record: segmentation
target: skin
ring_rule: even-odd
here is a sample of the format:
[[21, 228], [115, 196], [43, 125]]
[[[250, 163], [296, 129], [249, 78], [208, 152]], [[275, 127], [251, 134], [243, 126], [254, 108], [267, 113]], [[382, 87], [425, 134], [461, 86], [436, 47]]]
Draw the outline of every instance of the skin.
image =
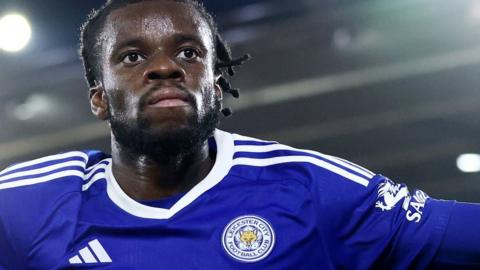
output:
[[[128, 5], [112, 12], [107, 18], [102, 37], [102, 77], [96, 86], [90, 89], [90, 101], [92, 111], [96, 117], [102, 120], [108, 120], [110, 115], [128, 123], [137, 123], [139, 114], [150, 121], [149, 132], [160, 136], [166, 132], [173, 132], [187, 127], [189, 117], [203, 117], [205, 111], [217, 94], [221, 100], [221, 90], [214, 72], [214, 52], [212, 34], [208, 25], [198, 12], [189, 5], [167, 1], [148, 1]], [[120, 144], [111, 132], [112, 152], [112, 169], [117, 182], [130, 197], [137, 200], [149, 200], [162, 198], [187, 191], [204, 178], [213, 167], [214, 157], [209, 153], [207, 142], [187, 156], [170, 157], [168, 163], [161, 163], [144, 154], [133, 153]], [[161, 107], [157, 106], [140, 106], [153, 93], [167, 88], [185, 91], [189, 101], [180, 106]]]

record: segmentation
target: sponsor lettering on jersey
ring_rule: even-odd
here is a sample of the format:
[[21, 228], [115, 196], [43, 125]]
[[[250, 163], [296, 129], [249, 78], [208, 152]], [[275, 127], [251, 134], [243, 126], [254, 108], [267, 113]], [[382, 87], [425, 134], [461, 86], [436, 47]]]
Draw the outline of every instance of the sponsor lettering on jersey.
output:
[[430, 197], [422, 191], [417, 190], [413, 196], [411, 196], [406, 186], [401, 184], [396, 184], [392, 181], [387, 179], [379, 185], [378, 188], [378, 198], [376, 202], [375, 207], [380, 209], [383, 211], [388, 211], [393, 209], [399, 202], [403, 200], [402, 207], [406, 212], [405, 216], [408, 221], [419, 223], [421, 219], [423, 214], [423, 209], [425, 206], [426, 200]]
[[410, 201], [409, 206], [407, 210], [406, 215], [407, 220], [412, 221], [418, 223], [421, 219], [423, 214], [423, 210], [425, 206], [426, 200], [430, 197], [422, 191], [421, 190], [417, 190]]

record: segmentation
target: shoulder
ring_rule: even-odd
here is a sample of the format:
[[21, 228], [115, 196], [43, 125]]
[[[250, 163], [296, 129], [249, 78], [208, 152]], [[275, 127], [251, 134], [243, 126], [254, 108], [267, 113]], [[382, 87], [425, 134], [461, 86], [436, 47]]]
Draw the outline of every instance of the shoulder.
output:
[[59, 201], [59, 199], [73, 193], [81, 193], [83, 184], [89, 180], [95, 173], [98, 166], [108, 161], [109, 156], [97, 151], [73, 151], [40, 158], [12, 165], [0, 172], [0, 217], [8, 218], [9, 215], [15, 215], [15, 212], [21, 208], [26, 211], [31, 215], [34, 213], [34, 209], [40, 208], [44, 209]]
[[109, 156], [99, 151], [72, 151], [70, 152], [47, 156], [32, 160], [15, 164], [8, 167], [0, 172], [0, 193], [4, 194], [10, 192], [15, 192], [15, 190], [27, 190], [30, 188], [40, 188], [46, 190], [59, 184], [53, 180], [69, 180], [73, 181], [83, 180], [90, 169], [99, 163], [109, 158]]
[[296, 148], [273, 141], [266, 141], [240, 135], [232, 134], [234, 143], [233, 166], [248, 167], [252, 170], [261, 170], [263, 178], [268, 177], [279, 178], [291, 178], [302, 181], [305, 185], [310, 186], [326, 185], [333, 186], [343, 185], [364, 188], [369, 186], [371, 182], [375, 177], [374, 173], [360, 166], [346, 160], [330, 155], [311, 150], [301, 149]]
[[[259, 140], [234, 134], [233, 174], [257, 185], [263, 183], [275, 186], [271, 194], [284, 190], [297, 195], [289, 201], [304, 202], [311, 202], [317, 213], [321, 213], [319, 220], [327, 217], [329, 226], [333, 224], [332, 228], [339, 224], [347, 224], [353, 213], [362, 212], [361, 216], [368, 215], [373, 212], [378, 212], [375, 207], [378, 201], [382, 201], [381, 187], [392, 187], [393, 183], [383, 176], [374, 173], [356, 164], [334, 156], [311, 150], [300, 149], [276, 142]], [[391, 194], [392, 200], [388, 201], [387, 205], [392, 207], [397, 204], [403, 203], [403, 199], [408, 195], [408, 191], [400, 186], [393, 186], [402, 192]], [[318, 223], [324, 224], [325, 220]]]
[[82, 200], [82, 187], [90, 178], [95, 177], [99, 167], [108, 160], [108, 156], [98, 151], [73, 151], [40, 158], [12, 165], [0, 172], [0, 246], [4, 245], [12, 247], [21, 254], [27, 254], [31, 244], [43, 228], [64, 222], [64, 219], [71, 220], [75, 219]]

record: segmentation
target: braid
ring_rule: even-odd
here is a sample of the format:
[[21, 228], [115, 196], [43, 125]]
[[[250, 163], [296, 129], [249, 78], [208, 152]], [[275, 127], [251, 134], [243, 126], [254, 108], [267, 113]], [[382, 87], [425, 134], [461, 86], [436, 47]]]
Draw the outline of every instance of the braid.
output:
[[[235, 75], [234, 67], [239, 66], [243, 64], [251, 58], [250, 54], [246, 54], [236, 59], [232, 59], [231, 51], [229, 47], [217, 32], [215, 39], [215, 47], [217, 58], [216, 56], [215, 70], [217, 74], [221, 74], [221, 76], [218, 80], [218, 83], [224, 92], [231, 94], [235, 98], [239, 98], [240, 93], [238, 89], [232, 87], [228, 79], [227, 80], [227, 75], [231, 77]], [[224, 108], [221, 112], [227, 117], [232, 114], [232, 110], [229, 108]]]
[[[152, 0], [109, 0], [100, 8], [91, 12], [87, 18], [81, 29], [80, 48], [80, 57], [84, 65], [85, 75], [86, 80], [90, 87], [95, 86], [101, 74], [99, 62], [101, 50], [100, 45], [99, 38], [104, 26], [105, 21], [108, 15], [114, 10], [129, 4], [145, 1], [154, 1]], [[169, 0], [191, 5], [201, 14], [211, 29], [214, 39], [215, 52], [214, 67], [216, 75], [220, 75], [218, 82], [223, 92], [230, 94], [235, 98], [239, 98], [239, 89], [232, 88], [228, 78], [235, 75], [235, 71], [234, 67], [242, 65], [251, 58], [250, 55], [246, 54], [238, 58], [233, 59], [230, 48], [220, 35], [216, 24], [212, 16], [198, 0]], [[232, 111], [228, 108], [223, 108], [222, 113], [226, 116], [232, 115]]]

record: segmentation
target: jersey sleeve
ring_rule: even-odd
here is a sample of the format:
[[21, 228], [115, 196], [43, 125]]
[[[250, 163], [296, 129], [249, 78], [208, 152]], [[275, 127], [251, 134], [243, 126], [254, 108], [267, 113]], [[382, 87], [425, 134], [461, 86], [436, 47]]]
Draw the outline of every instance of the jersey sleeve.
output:
[[319, 206], [318, 229], [326, 244], [330, 249], [332, 259], [336, 269], [426, 269], [432, 262], [439, 247], [447, 225], [454, 202], [433, 199], [422, 191], [418, 190], [410, 192], [406, 185], [395, 183], [382, 175], [375, 175], [364, 185], [358, 183], [342, 177], [331, 177], [317, 181], [314, 191], [317, 202]]
[[8, 238], [8, 234], [6, 230], [6, 227], [0, 216], [0, 270], [15, 269], [14, 265], [14, 261], [16, 257], [10, 239]]
[[480, 269], [480, 231], [477, 226], [480, 222], [480, 204], [476, 203], [468, 203], [456, 202], [453, 208], [452, 213], [445, 235], [432, 265], [431, 269], [441, 270], [452, 269], [472, 269], [470, 270]]

